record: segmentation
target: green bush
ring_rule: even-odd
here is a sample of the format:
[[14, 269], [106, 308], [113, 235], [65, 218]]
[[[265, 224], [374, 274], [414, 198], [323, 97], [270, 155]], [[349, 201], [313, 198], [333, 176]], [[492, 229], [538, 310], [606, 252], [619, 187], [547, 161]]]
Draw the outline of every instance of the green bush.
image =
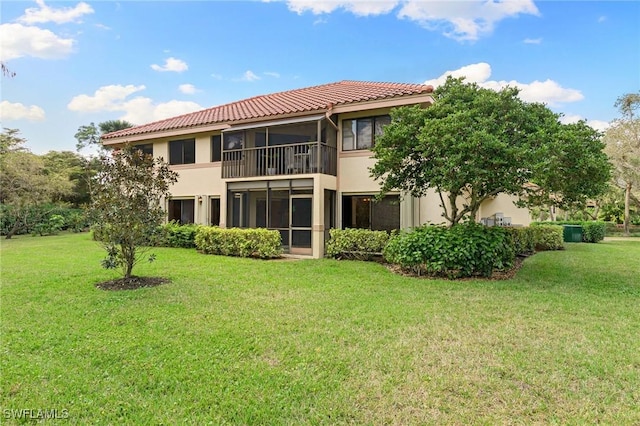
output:
[[559, 225], [537, 224], [531, 226], [534, 236], [536, 250], [540, 251], [555, 250], [560, 250], [564, 249], [563, 234], [563, 227]]
[[578, 225], [582, 227], [583, 242], [596, 243], [603, 240], [608, 228], [608, 222], [598, 221], [556, 221], [554, 222], [532, 222], [530, 225], [534, 227], [548, 225]]
[[330, 229], [330, 238], [325, 249], [325, 253], [326, 257], [335, 258], [365, 260], [371, 260], [377, 255], [381, 254], [385, 246], [389, 240], [389, 234], [384, 231], [374, 231], [367, 229]]
[[533, 229], [529, 227], [523, 227], [519, 228], [506, 228], [511, 236], [516, 257], [517, 256], [529, 256], [535, 252], [536, 243], [535, 238], [535, 234]]
[[465, 223], [448, 228], [440, 226], [427, 225], [416, 228], [410, 231], [405, 231], [391, 238], [384, 250], [384, 257], [388, 262], [397, 264], [418, 274], [452, 277], [490, 276], [494, 270], [506, 269], [512, 266], [515, 257], [512, 236], [507, 229], [499, 227], [486, 227], [482, 225], [473, 223]]
[[174, 220], [161, 226], [159, 230], [159, 237], [157, 245], [166, 247], [185, 248], [195, 248], [195, 238], [196, 232], [199, 226], [195, 224], [186, 224], [182, 225]]
[[196, 231], [195, 238], [195, 244], [197, 249], [206, 254], [213, 254], [229, 256], [265, 258], [272, 258], [279, 257], [282, 253], [280, 232], [276, 230], [268, 230], [263, 228], [249, 229], [233, 228], [225, 229], [217, 227], [207, 226], [199, 226]]
[[582, 223], [583, 233], [583, 242], [596, 243], [603, 240], [605, 236], [606, 229], [606, 225], [604, 222], [586, 221]]
[[[14, 206], [4, 204], [0, 204], [0, 235], [6, 235], [13, 229], [17, 222], [17, 231], [15, 235], [27, 234], [46, 235], [51, 235], [55, 234], [61, 230], [85, 230], [88, 226], [88, 222], [82, 209], [69, 208], [63, 205], [50, 204], [46, 204], [24, 208], [17, 208]], [[60, 224], [60, 216], [63, 220]]]

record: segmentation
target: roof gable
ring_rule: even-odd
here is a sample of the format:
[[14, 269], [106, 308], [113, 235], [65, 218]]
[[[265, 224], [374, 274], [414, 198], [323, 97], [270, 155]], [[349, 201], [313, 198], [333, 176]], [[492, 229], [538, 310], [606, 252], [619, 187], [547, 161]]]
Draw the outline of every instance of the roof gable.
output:
[[219, 123], [230, 123], [255, 119], [300, 113], [331, 110], [332, 106], [387, 99], [433, 92], [433, 86], [416, 84], [367, 82], [343, 80], [343, 81], [293, 90], [258, 96], [142, 125], [118, 131], [103, 135], [103, 139], [110, 139], [180, 129], [192, 128]]

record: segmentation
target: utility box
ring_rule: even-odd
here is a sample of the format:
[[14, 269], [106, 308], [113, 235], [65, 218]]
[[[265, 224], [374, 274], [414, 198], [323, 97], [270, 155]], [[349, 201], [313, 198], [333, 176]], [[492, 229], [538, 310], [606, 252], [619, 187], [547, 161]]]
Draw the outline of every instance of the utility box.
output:
[[582, 226], [578, 225], [563, 225], [563, 236], [564, 242], [583, 242], [583, 231]]

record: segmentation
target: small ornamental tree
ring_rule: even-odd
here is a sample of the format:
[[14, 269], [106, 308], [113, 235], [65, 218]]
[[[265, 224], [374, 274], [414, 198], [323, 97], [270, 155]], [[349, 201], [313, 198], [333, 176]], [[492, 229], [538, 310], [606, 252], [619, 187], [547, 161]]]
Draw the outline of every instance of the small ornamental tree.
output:
[[90, 214], [95, 227], [97, 239], [102, 243], [107, 252], [107, 258], [101, 262], [106, 269], [121, 268], [125, 279], [131, 278], [133, 267], [142, 259], [154, 260], [154, 256], [148, 253], [158, 228], [163, 221], [165, 214], [162, 203], [170, 194], [169, 187], [176, 182], [178, 177], [177, 173], [169, 169], [169, 165], [160, 158], [155, 159], [150, 155], [146, 155], [140, 150], [128, 146], [123, 149], [101, 157], [101, 171], [97, 174], [92, 190], [92, 201], [90, 207]]

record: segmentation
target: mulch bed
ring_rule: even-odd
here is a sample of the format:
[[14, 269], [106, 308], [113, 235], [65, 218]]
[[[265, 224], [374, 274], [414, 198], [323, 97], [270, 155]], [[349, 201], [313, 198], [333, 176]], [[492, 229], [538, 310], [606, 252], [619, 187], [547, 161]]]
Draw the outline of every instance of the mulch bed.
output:
[[129, 278], [122, 278], [103, 282], [96, 284], [96, 287], [100, 289], [109, 291], [132, 290], [147, 287], [153, 287], [170, 282], [170, 279], [159, 277], [141, 277], [133, 276]]

